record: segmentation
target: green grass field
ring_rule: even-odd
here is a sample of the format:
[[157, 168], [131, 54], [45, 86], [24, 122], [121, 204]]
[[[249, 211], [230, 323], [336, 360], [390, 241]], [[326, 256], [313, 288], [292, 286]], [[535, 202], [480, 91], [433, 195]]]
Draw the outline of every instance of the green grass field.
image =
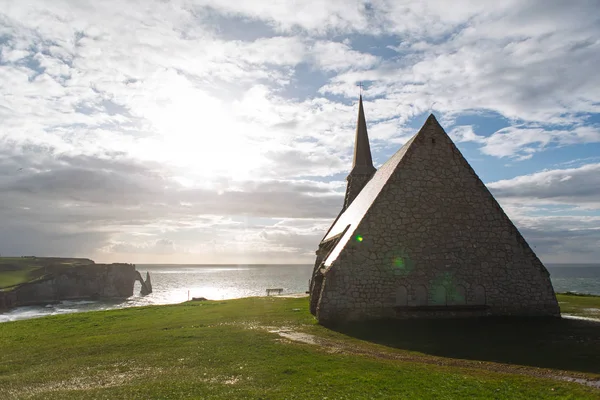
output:
[[600, 296], [578, 295], [572, 295], [558, 294], [558, 299], [561, 310], [562, 313], [585, 317], [600, 319]]
[[[306, 298], [276, 298], [272, 297], [190, 303], [64, 315], [0, 324], [0, 398], [67, 399], [180, 399], [472, 399], [600, 399], [600, 389], [561, 380], [568, 378], [600, 380], [600, 324], [588, 321], [563, 320], [554, 322], [490, 320], [480, 324], [455, 320], [438, 322], [432, 325], [410, 321], [392, 323], [356, 324], [330, 329], [316, 324], [309, 312]], [[594, 297], [584, 308], [600, 307], [600, 297]], [[561, 302], [576, 308], [571, 296], [560, 296]]]
[[91, 264], [91, 260], [74, 258], [55, 258], [33, 257], [0, 257], [0, 289], [4, 289], [40, 278], [47, 273], [51, 273], [56, 267], [71, 267], [79, 265]]

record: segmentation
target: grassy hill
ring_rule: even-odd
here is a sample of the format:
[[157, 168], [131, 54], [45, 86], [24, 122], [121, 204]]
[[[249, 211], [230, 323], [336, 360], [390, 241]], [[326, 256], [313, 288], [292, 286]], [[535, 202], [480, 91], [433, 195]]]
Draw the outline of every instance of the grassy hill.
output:
[[[403, 321], [345, 325], [331, 329], [318, 325], [308, 311], [308, 299], [275, 298], [269, 297], [181, 304], [73, 314], [0, 324], [0, 398], [67, 399], [180, 399], [498, 399], [599, 399], [600, 389], [565, 380], [576, 379], [591, 381], [600, 379], [600, 324], [589, 321], [565, 320], [489, 320]], [[560, 295], [561, 304], [574, 310], [600, 308], [600, 296], [588, 298]]]
[[92, 260], [80, 258], [35, 257], [0, 257], [0, 289], [4, 289], [37, 279], [47, 274], [52, 273], [61, 268], [67, 268], [82, 265], [94, 264]]

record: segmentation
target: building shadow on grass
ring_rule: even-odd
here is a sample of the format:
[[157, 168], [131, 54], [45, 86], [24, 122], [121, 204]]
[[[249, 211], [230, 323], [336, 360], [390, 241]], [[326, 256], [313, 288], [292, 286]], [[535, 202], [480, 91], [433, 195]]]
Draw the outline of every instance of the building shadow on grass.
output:
[[394, 348], [420, 352], [431, 355], [461, 359], [498, 362], [503, 363], [593, 373], [600, 373], [600, 322], [561, 318], [465, 318], [460, 319], [426, 320], [387, 320], [340, 324], [328, 327], [338, 332], [367, 341]]

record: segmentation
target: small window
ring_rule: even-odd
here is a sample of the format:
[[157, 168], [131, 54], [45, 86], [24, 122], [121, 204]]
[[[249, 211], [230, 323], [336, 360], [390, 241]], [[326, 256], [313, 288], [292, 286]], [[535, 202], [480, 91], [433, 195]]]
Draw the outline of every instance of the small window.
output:
[[432, 138], [431, 141], [432, 144], [435, 144], [436, 143], [436, 139], [434, 138]]

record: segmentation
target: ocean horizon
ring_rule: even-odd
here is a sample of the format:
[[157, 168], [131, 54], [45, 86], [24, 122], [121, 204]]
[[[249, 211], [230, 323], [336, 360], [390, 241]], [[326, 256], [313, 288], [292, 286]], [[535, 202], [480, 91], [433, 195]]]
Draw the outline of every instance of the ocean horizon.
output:
[[[313, 264], [136, 264], [136, 269], [143, 274], [150, 272], [154, 292], [146, 296], [139, 295], [140, 284], [136, 281], [133, 296], [125, 300], [115, 301], [65, 301], [44, 306], [36, 306], [18, 307], [0, 315], [0, 322], [5, 322], [67, 313], [180, 303], [195, 297], [203, 297], [213, 301], [255, 296], [264, 296], [268, 288], [283, 288], [283, 295], [299, 294], [307, 292]], [[551, 279], [555, 292], [569, 292], [600, 295], [600, 264], [562, 263], [550, 263], [545, 264], [551, 275]]]

